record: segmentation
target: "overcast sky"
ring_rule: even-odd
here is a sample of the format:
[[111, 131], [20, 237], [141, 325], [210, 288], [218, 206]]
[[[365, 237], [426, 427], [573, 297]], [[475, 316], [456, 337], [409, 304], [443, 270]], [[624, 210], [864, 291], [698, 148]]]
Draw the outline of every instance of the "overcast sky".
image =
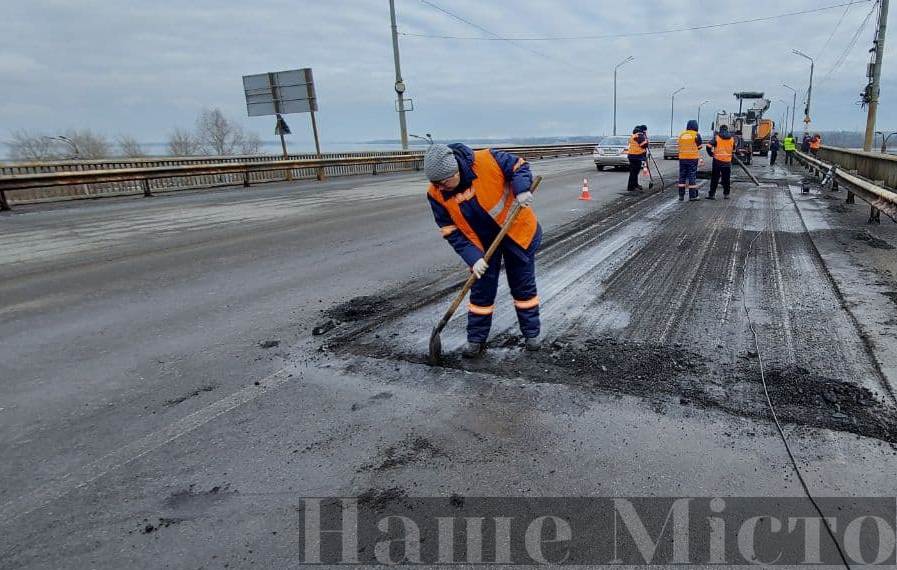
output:
[[[272, 139], [273, 118], [247, 118], [241, 75], [304, 67], [313, 67], [319, 100], [319, 125], [324, 143], [398, 137], [388, 0], [7, 0], [0, 23], [0, 139], [13, 129], [25, 128], [52, 134], [71, 128], [90, 128], [109, 135], [128, 133], [145, 142], [162, 141], [174, 127], [191, 125], [202, 107], [218, 107], [267, 140]], [[733, 108], [735, 90], [763, 90], [774, 102], [772, 117], [778, 120], [791, 96], [783, 82], [805, 91], [809, 74], [808, 62], [790, 52], [796, 47], [817, 58], [812, 116], [818, 130], [863, 129], [866, 113], [857, 104], [875, 25], [874, 15], [838, 70], [826, 77], [873, 6], [862, 1], [850, 7], [721, 28], [637, 37], [516, 42], [400, 36], [402, 71], [416, 110], [408, 115], [409, 132], [447, 138], [606, 134], [611, 130], [613, 66], [631, 54], [637, 59], [621, 69], [618, 84], [618, 130], [628, 133], [635, 123], [647, 123], [654, 133], [669, 134], [670, 91], [686, 86], [676, 99], [678, 132], [704, 99], [703, 120], [720, 108]], [[409, 34], [493, 37], [434, 8], [427, 1], [502, 37], [544, 37], [623, 34], [718, 23], [830, 6], [847, 0], [753, 0], [749, 2], [650, 0], [631, 2], [592, 0], [396, 0], [399, 30]], [[879, 128], [897, 128], [896, 41], [891, 39], [885, 58]], [[288, 116], [297, 143], [311, 136], [307, 115]]]

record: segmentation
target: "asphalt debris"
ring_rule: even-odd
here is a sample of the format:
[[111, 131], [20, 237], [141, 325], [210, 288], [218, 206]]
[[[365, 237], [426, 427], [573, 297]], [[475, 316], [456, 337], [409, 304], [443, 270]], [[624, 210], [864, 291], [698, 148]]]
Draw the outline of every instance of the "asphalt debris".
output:
[[198, 396], [203, 393], [210, 392], [216, 389], [218, 387], [214, 385], [207, 385], [196, 389], [191, 392], [180, 397], [168, 400], [163, 404], [166, 407], [170, 407], [182, 403], [187, 400], [194, 397]]
[[263, 349], [268, 349], [278, 347], [280, 344], [280, 340], [270, 339], [259, 342], [258, 346]]
[[895, 248], [890, 243], [871, 234], [868, 230], [865, 230], [857, 233], [853, 236], [855, 240], [862, 241], [871, 247], [878, 249], [890, 250]]
[[312, 333], [315, 336], [319, 336], [325, 334], [337, 326], [338, 322], [330, 318], [329, 320], [313, 328]]
[[[464, 361], [453, 355], [445, 355], [443, 366], [508, 378], [522, 378], [531, 382], [567, 384], [589, 392], [618, 394], [639, 397], [653, 404], [658, 413], [668, 413], [671, 403], [698, 408], [718, 410], [736, 416], [771, 421], [755, 351], [749, 350], [735, 364], [719, 364], [711, 371], [706, 357], [679, 347], [605, 338], [580, 340], [571, 339], [552, 342], [536, 353], [519, 355], [513, 368], [500, 355], [490, 354], [477, 361]], [[770, 396], [780, 420], [799, 425], [850, 433], [897, 444], [897, 409], [869, 390], [847, 380], [826, 377], [798, 366], [774, 366], [766, 369], [765, 374]], [[516, 342], [505, 339], [496, 343], [500, 346], [513, 346]]]
[[358, 495], [358, 506], [365, 509], [379, 512], [396, 503], [402, 503], [407, 496], [406, 491], [400, 487], [389, 487], [391, 488], [381, 489], [371, 488]]
[[179, 490], [169, 495], [164, 501], [164, 505], [169, 508], [176, 509], [180, 509], [192, 507], [203, 507], [219, 501], [237, 492], [230, 489], [229, 485], [216, 485], [205, 491], [201, 491], [196, 489], [195, 485], [191, 485], [186, 489]]
[[392, 304], [389, 300], [382, 296], [360, 296], [335, 306], [327, 310], [325, 314], [333, 320], [343, 322], [353, 322], [366, 319], [392, 310]]
[[359, 468], [358, 472], [374, 471], [379, 472], [399, 468], [412, 463], [428, 461], [446, 454], [428, 439], [421, 436], [409, 436], [397, 444], [388, 446], [378, 453], [374, 461]]

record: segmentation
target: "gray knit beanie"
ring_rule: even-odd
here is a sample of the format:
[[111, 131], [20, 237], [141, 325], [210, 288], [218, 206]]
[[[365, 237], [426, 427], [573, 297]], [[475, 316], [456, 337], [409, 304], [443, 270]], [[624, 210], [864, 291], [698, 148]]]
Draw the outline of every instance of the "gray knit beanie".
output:
[[443, 144], [431, 144], [424, 155], [424, 167], [425, 173], [430, 181], [440, 181], [449, 178], [455, 174], [459, 169], [457, 161], [451, 148]]

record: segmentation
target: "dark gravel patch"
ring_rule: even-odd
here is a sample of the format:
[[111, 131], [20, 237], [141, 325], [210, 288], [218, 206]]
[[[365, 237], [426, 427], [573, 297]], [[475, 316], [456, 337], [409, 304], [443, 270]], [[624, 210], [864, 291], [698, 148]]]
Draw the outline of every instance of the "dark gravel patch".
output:
[[413, 463], [431, 460], [436, 457], [445, 456], [444, 452], [425, 437], [418, 436], [407, 438], [398, 444], [389, 446], [382, 450], [374, 461], [359, 468], [358, 472], [375, 471], [383, 471], [398, 468]]
[[382, 511], [391, 505], [398, 503], [402, 503], [407, 496], [406, 491], [400, 487], [390, 487], [392, 488], [380, 489], [371, 488], [358, 495], [358, 507], [372, 511]]
[[391, 312], [393, 308], [392, 304], [389, 300], [382, 296], [360, 296], [335, 306], [327, 310], [325, 314], [330, 318], [340, 322], [353, 322], [367, 319], [377, 315]]
[[206, 385], [208, 386], [203, 386], [191, 392], [180, 397], [168, 400], [163, 404], [166, 407], [170, 407], [182, 403], [187, 400], [194, 397], [199, 396], [200, 394], [213, 391], [218, 386], [210, 385]]
[[[772, 420], [765, 396], [755, 353], [745, 353], [737, 364], [724, 364], [711, 371], [705, 357], [675, 345], [666, 346], [604, 338], [572, 342], [558, 341], [546, 346], [538, 353], [515, 353], [513, 359], [494, 354], [472, 362], [453, 355], [446, 355], [443, 366], [509, 378], [521, 378], [534, 382], [572, 385], [583, 390], [636, 396], [655, 403], [688, 405], [692, 407], [719, 410], [736, 416]], [[897, 410], [880, 396], [848, 380], [825, 377], [802, 367], [768, 367], [765, 372], [770, 396], [780, 420], [787, 423], [851, 433], [897, 444]], [[498, 343], [497, 347], [517, 347], [518, 339], [511, 338]], [[418, 361], [419, 357], [405, 356], [407, 360]], [[659, 411], [665, 406], [654, 406]]]
[[877, 237], [871, 234], [867, 229], [861, 232], [857, 232], [854, 236], [854, 240], [862, 241], [871, 247], [881, 249], [890, 250], [895, 248], [888, 242]]
[[186, 489], [180, 490], [169, 495], [164, 501], [166, 507], [174, 509], [180, 509], [188, 507], [205, 507], [237, 492], [231, 490], [228, 485], [218, 486], [214, 486], [205, 491], [196, 490], [195, 485], [191, 485]]

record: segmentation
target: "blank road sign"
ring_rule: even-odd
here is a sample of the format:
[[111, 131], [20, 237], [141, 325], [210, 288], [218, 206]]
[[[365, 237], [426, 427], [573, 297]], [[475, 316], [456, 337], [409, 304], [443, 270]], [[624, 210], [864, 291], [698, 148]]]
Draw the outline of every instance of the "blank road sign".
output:
[[297, 113], [304, 113], [318, 110], [312, 71], [309, 67], [302, 69], [243, 76], [244, 89], [249, 116], [258, 116]]

